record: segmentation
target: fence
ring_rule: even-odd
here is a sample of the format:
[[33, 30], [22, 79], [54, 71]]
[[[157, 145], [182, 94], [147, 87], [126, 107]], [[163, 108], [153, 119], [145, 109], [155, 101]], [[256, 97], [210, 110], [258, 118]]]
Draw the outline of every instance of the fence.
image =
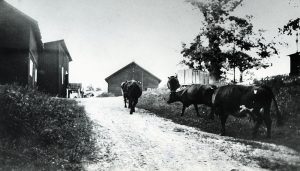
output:
[[178, 78], [179, 81], [181, 85], [201, 84], [209, 84], [209, 73], [203, 71], [191, 69], [186, 69], [184, 70], [179, 70], [177, 74]]

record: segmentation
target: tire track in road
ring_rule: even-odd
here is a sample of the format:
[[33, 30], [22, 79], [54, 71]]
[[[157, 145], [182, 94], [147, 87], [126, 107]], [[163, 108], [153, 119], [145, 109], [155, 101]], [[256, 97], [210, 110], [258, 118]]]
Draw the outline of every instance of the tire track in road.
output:
[[[111, 147], [109, 147], [113, 159], [104, 166], [101, 162], [94, 164], [86, 165], [87, 170], [227, 170], [263, 170], [255, 160], [251, 160], [247, 155], [255, 155], [259, 156], [264, 154], [268, 154], [275, 159], [280, 158], [280, 155], [284, 155], [290, 162], [296, 163], [300, 161], [298, 153], [284, 147], [271, 151], [267, 149], [250, 149], [253, 147], [234, 141], [234, 138], [224, 137], [199, 131], [193, 128], [177, 124], [170, 121], [156, 116], [142, 109], [137, 109], [133, 115], [129, 115], [129, 109], [123, 108], [123, 100], [119, 97], [101, 98], [81, 99], [80, 103], [85, 106], [87, 112], [91, 119], [105, 129], [111, 141]], [[273, 145], [263, 144], [266, 146], [271, 146]]]

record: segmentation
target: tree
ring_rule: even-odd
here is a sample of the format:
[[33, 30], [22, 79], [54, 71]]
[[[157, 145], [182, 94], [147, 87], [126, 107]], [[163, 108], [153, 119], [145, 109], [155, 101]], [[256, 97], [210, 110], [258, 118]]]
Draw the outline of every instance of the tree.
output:
[[235, 79], [236, 71], [235, 73], [236, 68], [238, 68], [240, 72], [240, 82], [244, 81], [243, 80], [243, 72], [248, 69], [253, 68], [256, 63], [257, 60], [244, 52], [244, 51], [248, 51], [255, 47], [254, 42], [251, 41], [249, 37], [253, 35], [253, 27], [250, 21], [252, 17], [247, 15], [247, 19], [237, 17], [233, 16], [228, 16], [228, 20], [230, 24], [229, 28], [227, 32], [226, 41], [226, 43], [233, 44], [232, 49], [232, 50], [227, 52], [227, 57], [229, 64], [229, 68], [233, 68], [234, 76], [233, 82], [236, 83], [236, 77]]
[[[263, 32], [254, 33], [252, 24], [251, 23], [251, 16], [247, 16], [243, 18], [230, 15], [230, 12], [234, 11], [242, 2], [242, 0], [216, 0], [201, 2], [189, 0], [191, 4], [199, 8], [204, 17], [203, 26], [194, 41], [188, 47], [184, 42], [182, 46], [183, 50], [182, 49], [183, 58], [182, 63], [192, 68], [209, 71], [212, 77], [219, 81], [223, 73], [221, 69], [225, 68], [226, 63], [229, 63], [229, 69], [233, 69], [234, 73], [234, 83], [235, 81], [235, 73], [236, 67], [240, 72], [240, 81], [243, 81], [243, 73], [247, 70], [252, 68], [267, 67], [270, 65], [263, 61], [268, 57], [277, 52], [273, 42], [269, 43], [262, 35]], [[256, 51], [258, 57], [251, 56], [245, 52], [250, 51], [251, 50]]]
[[187, 1], [198, 8], [202, 13], [204, 17], [203, 26], [200, 31], [199, 35], [194, 39], [190, 46], [183, 44], [182, 49], [183, 47], [182, 53], [184, 58], [182, 62], [192, 68], [195, 68], [203, 70], [208, 70], [214, 79], [219, 80], [221, 77], [223, 65], [226, 61], [226, 54], [222, 52], [221, 47], [224, 43], [224, 38], [226, 31], [223, 26], [224, 22], [228, 17], [229, 13], [242, 3], [242, 0], [215, 0], [203, 2], [200, 2], [192, 0]]
[[[226, 38], [226, 43], [232, 44], [232, 50], [227, 52], [227, 57], [229, 64], [229, 68], [233, 68], [234, 74], [234, 78], [233, 82], [236, 83], [235, 74], [235, 69], [238, 68], [240, 72], [240, 82], [243, 82], [243, 74], [246, 70], [254, 68], [265, 68], [271, 66], [263, 60], [274, 54], [277, 54], [277, 50], [275, 47], [275, 43], [266, 41], [262, 34], [264, 30], [259, 30], [258, 33], [253, 31], [253, 26], [251, 23], [252, 16], [246, 16], [246, 18], [242, 18], [234, 16], [229, 16], [228, 19], [230, 24]], [[256, 52], [259, 57], [252, 56], [246, 53], [251, 50]]]
[[291, 19], [287, 24], [282, 27], [284, 28], [279, 28], [279, 31], [280, 33], [289, 35], [289, 36], [294, 34], [296, 38], [296, 43], [297, 53], [299, 50], [299, 40], [300, 24], [300, 18], [295, 18], [297, 19]]
[[94, 91], [94, 88], [92, 84], [91, 84], [87, 86], [87, 91]]

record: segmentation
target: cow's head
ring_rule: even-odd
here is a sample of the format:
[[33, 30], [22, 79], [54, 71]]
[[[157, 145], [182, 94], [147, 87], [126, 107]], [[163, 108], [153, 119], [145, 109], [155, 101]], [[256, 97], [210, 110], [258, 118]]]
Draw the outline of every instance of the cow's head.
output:
[[122, 90], [125, 90], [126, 84], [127, 86], [128, 81], [126, 79], [126, 81], [121, 83], [121, 86]]
[[176, 74], [176, 76], [172, 76], [168, 77], [167, 87], [168, 85], [168, 88], [172, 91], [170, 92], [175, 92], [180, 86], [177, 76]]

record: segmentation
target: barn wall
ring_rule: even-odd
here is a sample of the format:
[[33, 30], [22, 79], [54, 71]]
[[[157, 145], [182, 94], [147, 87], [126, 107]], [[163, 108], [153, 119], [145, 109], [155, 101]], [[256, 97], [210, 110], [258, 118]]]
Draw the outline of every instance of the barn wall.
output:
[[297, 56], [297, 55], [293, 56], [290, 56], [290, 75], [294, 76], [296, 75], [300, 75], [300, 55]]
[[28, 84], [28, 66], [29, 48], [30, 26], [30, 22], [15, 10], [8, 6], [2, 1], [0, 4], [0, 84], [11, 83], [16, 82], [22, 85]]
[[44, 45], [44, 49], [43, 53], [39, 59], [38, 83], [39, 89], [54, 96], [58, 95], [58, 68], [58, 57], [57, 44], [49, 43], [45, 44]]
[[147, 88], [152, 88], [150, 89], [158, 88], [159, 82], [160, 84], [159, 80], [155, 79], [154, 77], [147, 73], [144, 73], [144, 79], [143, 86], [143, 90], [147, 90]]
[[66, 89], [69, 82], [67, 73], [69, 73], [69, 61], [68, 57], [66, 53], [61, 45], [59, 45], [58, 51], [59, 61], [59, 65], [58, 70], [59, 76], [58, 74], [59, 80], [58, 78], [59, 82], [59, 95], [62, 97], [66, 97]]
[[131, 73], [131, 68], [125, 68], [124, 70], [113, 77], [109, 80], [108, 85], [108, 92], [112, 93], [117, 96], [118, 96], [122, 95], [121, 88], [120, 86], [122, 82], [126, 81], [127, 80], [131, 80], [133, 75]]
[[69, 83], [69, 76], [68, 78], [69, 70], [69, 59], [65, 50], [62, 46], [60, 41], [56, 41], [58, 42], [53, 42], [45, 43], [44, 51], [42, 56], [39, 60], [38, 84], [40, 89], [41, 90], [54, 96], [66, 97], [66, 90], [67, 86]]

